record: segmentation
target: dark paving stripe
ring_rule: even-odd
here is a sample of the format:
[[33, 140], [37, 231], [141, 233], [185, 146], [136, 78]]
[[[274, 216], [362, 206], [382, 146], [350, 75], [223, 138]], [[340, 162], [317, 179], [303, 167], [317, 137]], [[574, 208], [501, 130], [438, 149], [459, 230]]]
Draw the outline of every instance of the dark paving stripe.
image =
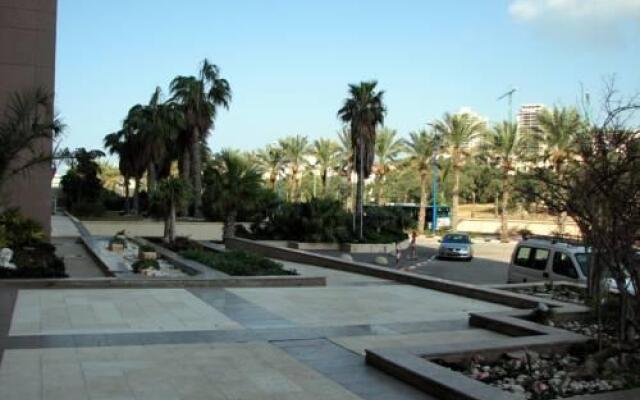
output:
[[0, 346], [9, 349], [32, 348], [78, 347], [92, 347], [138, 345], [199, 343], [267, 341], [289, 341], [319, 339], [330, 337], [374, 335], [390, 335], [402, 333], [419, 333], [463, 329], [468, 328], [466, 321], [441, 321], [435, 322], [371, 325], [360, 325], [325, 327], [305, 327], [202, 331], [156, 332], [100, 334], [48, 335], [6, 336], [0, 340]]
[[17, 297], [17, 289], [5, 288], [0, 289], [0, 363], [1, 363], [5, 346], [6, 340], [8, 338], [13, 311]]
[[241, 297], [226, 290], [213, 290], [206, 288], [188, 288], [187, 290], [231, 319], [237, 322], [243, 326], [251, 329], [289, 327], [296, 327], [294, 323], [255, 304], [246, 300]]
[[433, 398], [402, 382], [366, 364], [363, 357], [355, 354], [325, 339], [312, 339], [314, 340], [275, 341], [271, 343], [280, 348], [294, 358], [319, 372], [328, 378], [344, 387], [348, 390], [366, 400], [386, 400], [395, 399], [418, 400], [433, 399]]

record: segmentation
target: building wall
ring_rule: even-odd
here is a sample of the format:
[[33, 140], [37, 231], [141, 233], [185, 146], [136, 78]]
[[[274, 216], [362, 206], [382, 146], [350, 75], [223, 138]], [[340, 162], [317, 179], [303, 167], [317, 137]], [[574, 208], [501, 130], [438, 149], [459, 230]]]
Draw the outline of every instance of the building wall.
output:
[[[16, 92], [41, 86], [52, 93], [54, 89], [57, 0], [0, 0], [0, 109], [2, 113], [10, 95]], [[18, 206], [27, 215], [38, 221], [44, 228], [46, 233], [50, 233], [51, 209], [51, 165], [47, 163], [33, 168], [27, 173], [18, 176], [4, 186], [4, 198], [10, 206]], [[42, 141], [42, 150], [50, 152], [52, 144], [48, 141]]]

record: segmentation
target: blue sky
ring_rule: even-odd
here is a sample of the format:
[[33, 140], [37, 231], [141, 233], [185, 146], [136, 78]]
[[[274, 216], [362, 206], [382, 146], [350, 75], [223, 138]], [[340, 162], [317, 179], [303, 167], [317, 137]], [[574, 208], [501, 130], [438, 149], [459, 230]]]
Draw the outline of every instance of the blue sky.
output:
[[619, 89], [629, 93], [640, 91], [640, 0], [462, 0], [452, 1], [412, 0], [326, 0], [322, 1], [276, 0], [215, 1], [211, 0], [125, 0], [95, 1], [58, 0], [58, 23], [56, 89], [57, 109], [68, 126], [65, 146], [101, 148], [104, 135], [117, 129], [130, 106], [147, 102], [156, 85], [161, 87], [167, 96], [168, 84], [174, 76], [195, 74], [202, 59], [206, 57], [219, 66], [234, 90], [230, 111], [220, 111], [210, 143], [214, 151], [227, 146], [247, 150], [260, 147], [286, 135], [301, 133], [313, 138], [334, 135], [341, 125], [335, 115], [346, 95], [347, 84], [375, 78], [385, 93], [388, 110], [386, 125], [405, 135], [447, 112], [469, 107], [495, 121], [507, 116], [507, 105], [495, 99], [513, 85], [520, 88], [514, 99], [516, 107], [523, 103], [574, 105], [579, 95], [581, 82], [596, 98], [604, 78], [616, 73]]

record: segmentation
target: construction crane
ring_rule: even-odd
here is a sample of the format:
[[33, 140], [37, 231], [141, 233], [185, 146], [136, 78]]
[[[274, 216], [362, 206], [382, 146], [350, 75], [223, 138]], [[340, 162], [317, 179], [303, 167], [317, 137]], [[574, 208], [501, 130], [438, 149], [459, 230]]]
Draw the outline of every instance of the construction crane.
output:
[[513, 87], [513, 88], [505, 93], [499, 97], [498, 97], [497, 101], [499, 101], [505, 98], [508, 98], [508, 105], [509, 109], [508, 114], [508, 121], [512, 123], [513, 94], [519, 89], [515, 87]]

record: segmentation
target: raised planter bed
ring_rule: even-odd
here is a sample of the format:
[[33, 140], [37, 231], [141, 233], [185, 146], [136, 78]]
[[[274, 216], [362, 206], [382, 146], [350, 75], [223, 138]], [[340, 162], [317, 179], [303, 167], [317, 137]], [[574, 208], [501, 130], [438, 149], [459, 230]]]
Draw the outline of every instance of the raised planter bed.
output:
[[[518, 337], [480, 342], [411, 348], [378, 349], [366, 351], [366, 362], [441, 399], [462, 399], [489, 400], [513, 398], [542, 400], [557, 398], [583, 399], [582, 395], [590, 394], [589, 399], [633, 399], [640, 397], [640, 355], [627, 356], [630, 367], [626, 371], [615, 370], [616, 361], [607, 359], [604, 364], [608, 370], [591, 370], [590, 374], [602, 377], [593, 379], [585, 372], [584, 362], [593, 364], [592, 359], [595, 348], [593, 338], [584, 336], [578, 327], [584, 325], [584, 321], [590, 313], [583, 307], [568, 305], [555, 310], [555, 327], [529, 321], [531, 311], [471, 314], [470, 325], [490, 329]], [[577, 326], [569, 331], [557, 327]]]

